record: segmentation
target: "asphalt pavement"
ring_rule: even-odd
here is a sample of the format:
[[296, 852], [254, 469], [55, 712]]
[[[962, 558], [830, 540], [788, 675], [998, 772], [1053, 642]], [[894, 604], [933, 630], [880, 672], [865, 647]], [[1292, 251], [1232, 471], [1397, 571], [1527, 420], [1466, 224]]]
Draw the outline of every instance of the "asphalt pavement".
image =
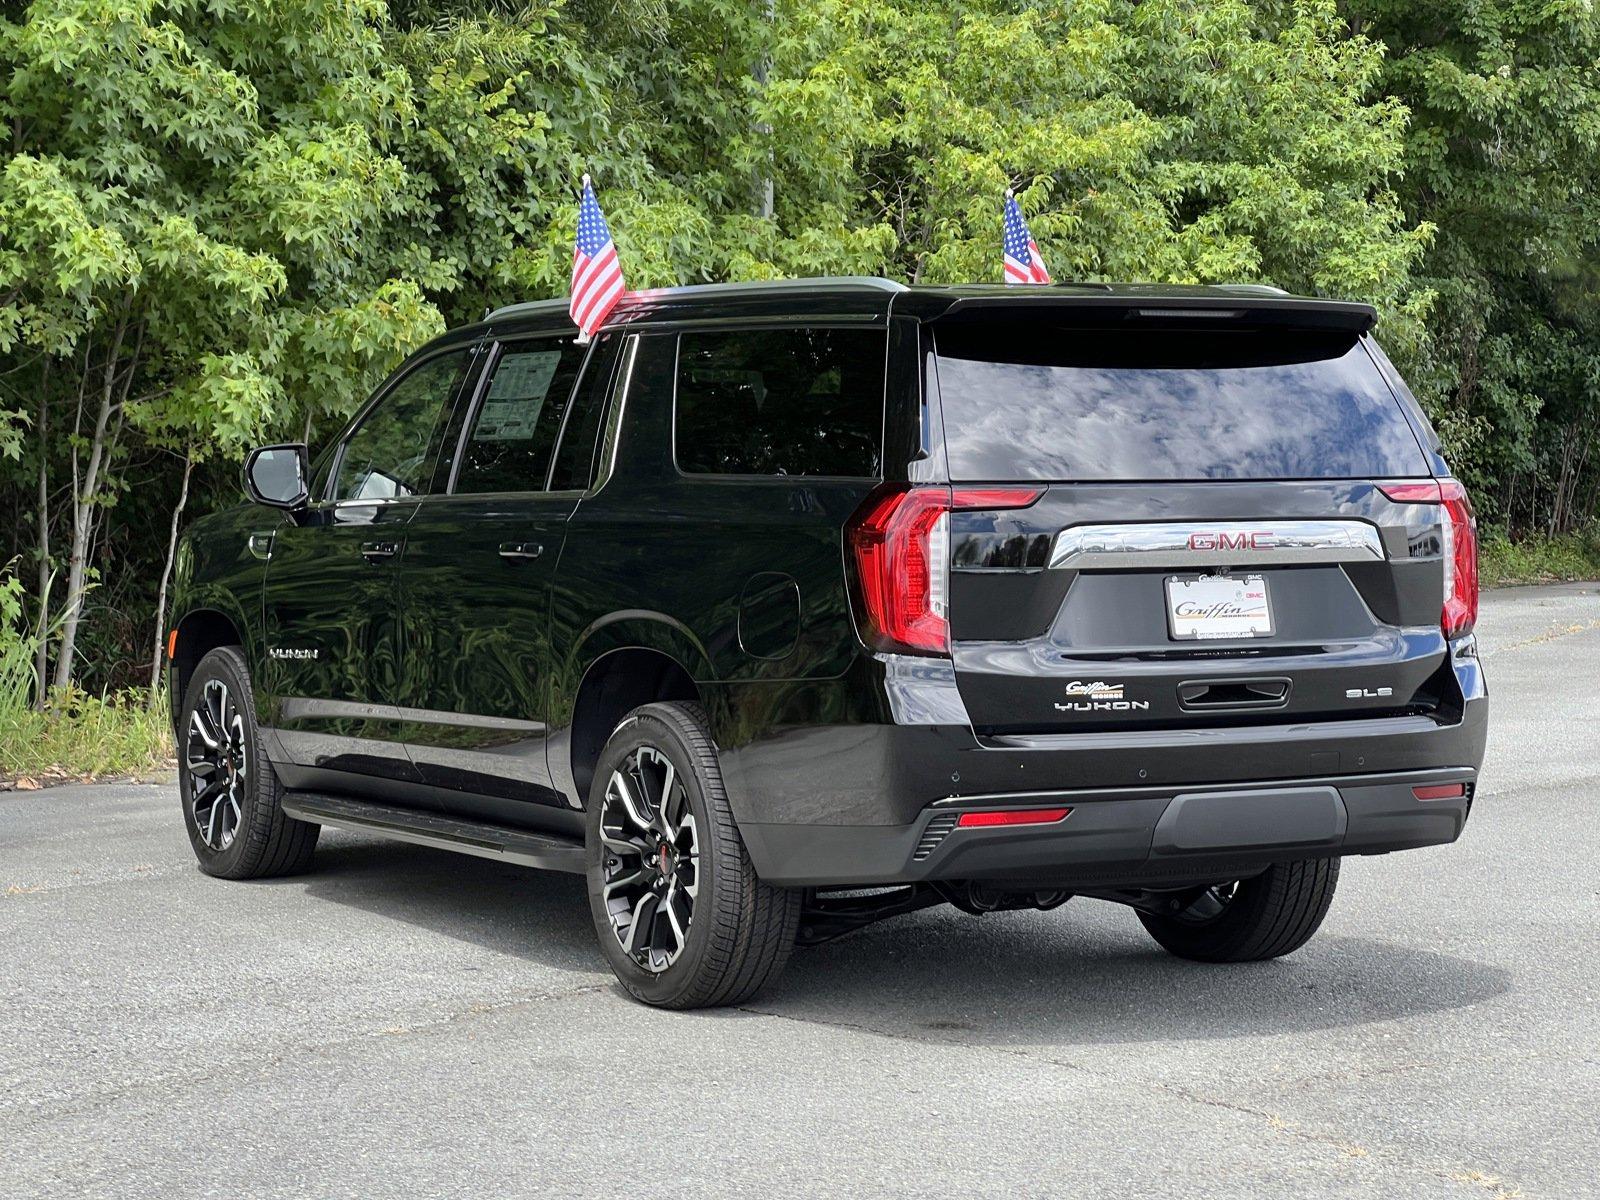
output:
[[967, 917], [947, 908], [899, 919], [795, 956], [776, 987], [740, 1010], [672, 1015], [643, 1008], [618, 991], [594, 946], [580, 880], [325, 830], [314, 874], [270, 883], [223, 884], [195, 869], [172, 785], [113, 784], [0, 795], [0, 1196], [402, 1196], [429, 1195], [1257, 1197], [1582, 1197], [1600, 1194], [1600, 584], [1489, 593], [1480, 624], [1493, 707], [1489, 758], [1472, 821], [1456, 845], [1348, 862], [1323, 931], [1298, 953], [1277, 962], [1223, 968], [1184, 963], [1159, 952], [1129, 910], [1079, 899], [1054, 912]]

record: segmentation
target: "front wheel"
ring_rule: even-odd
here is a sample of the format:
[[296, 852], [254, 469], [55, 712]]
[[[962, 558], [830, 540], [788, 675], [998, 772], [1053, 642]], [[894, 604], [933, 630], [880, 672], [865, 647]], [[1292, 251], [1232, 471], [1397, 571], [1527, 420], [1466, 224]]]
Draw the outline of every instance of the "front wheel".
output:
[[613, 733], [596, 764], [587, 816], [587, 881], [593, 919], [602, 950], [622, 985], [638, 1000], [660, 1007], [679, 1009], [736, 1004], [746, 1000], [778, 974], [794, 945], [801, 909], [800, 892], [764, 885], [756, 875], [729, 808], [714, 746], [696, 705], [657, 702], [632, 711]]
[[1178, 957], [1207, 962], [1240, 962], [1265, 960], [1285, 955], [1301, 947], [1318, 929], [1330, 906], [1338, 880], [1340, 861], [1335, 858], [1277, 863], [1255, 878], [1209, 887], [1188, 896], [1173, 913], [1138, 912], [1147, 931], [1164, 948]]
[[201, 869], [210, 875], [237, 880], [291, 874], [308, 868], [321, 827], [286, 816], [281, 807], [282, 786], [265, 754], [255, 720], [255, 702], [246, 663], [237, 647], [222, 647], [208, 652], [196, 666], [185, 693], [178, 730], [179, 786], [188, 833]]

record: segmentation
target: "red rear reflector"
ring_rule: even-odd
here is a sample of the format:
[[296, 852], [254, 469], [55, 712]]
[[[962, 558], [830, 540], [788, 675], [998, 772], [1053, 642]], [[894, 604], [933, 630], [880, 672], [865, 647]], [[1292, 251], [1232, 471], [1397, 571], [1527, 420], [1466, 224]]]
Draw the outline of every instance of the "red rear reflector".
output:
[[972, 812], [962, 814], [957, 824], [961, 827], [990, 827], [1056, 823], [1064, 819], [1071, 812], [1069, 807], [1042, 809]]
[[175, 627], [169, 634], [167, 641], [167, 656], [169, 661], [175, 660], [178, 632]]
[[1413, 794], [1416, 799], [1424, 801], [1461, 798], [1465, 796], [1466, 788], [1465, 783], [1451, 783], [1453, 784], [1423, 785], [1413, 787]]
[[955, 487], [952, 493], [952, 508], [959, 510], [996, 510], [1025, 508], [1036, 502], [1044, 492], [1044, 487], [1021, 486], [1015, 487], [996, 486], [992, 487]]

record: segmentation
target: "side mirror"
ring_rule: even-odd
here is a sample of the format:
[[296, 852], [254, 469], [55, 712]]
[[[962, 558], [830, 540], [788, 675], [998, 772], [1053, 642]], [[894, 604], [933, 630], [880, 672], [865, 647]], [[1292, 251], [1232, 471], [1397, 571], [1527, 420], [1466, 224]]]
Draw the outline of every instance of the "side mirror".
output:
[[244, 467], [244, 479], [246, 490], [251, 500], [262, 505], [293, 511], [305, 506], [309, 499], [308, 483], [309, 463], [307, 446], [298, 443], [273, 445], [255, 448], [247, 456]]

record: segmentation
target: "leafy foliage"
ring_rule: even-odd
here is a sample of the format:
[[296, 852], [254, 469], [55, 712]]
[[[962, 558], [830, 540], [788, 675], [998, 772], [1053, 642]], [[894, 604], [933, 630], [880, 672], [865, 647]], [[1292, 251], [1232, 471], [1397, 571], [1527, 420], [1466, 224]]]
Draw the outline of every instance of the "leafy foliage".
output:
[[1000, 192], [1015, 186], [1057, 277], [1259, 282], [1377, 302], [1386, 345], [1418, 386], [1495, 520], [1565, 528], [1595, 510], [1595, 359], [1596, 27], [1587, 0], [1418, 3], [1413, 0], [1077, 0], [678, 0], [272, 0], [0, 0], [0, 517], [39, 582], [28, 601], [35, 628], [64, 616], [55, 680], [118, 687], [146, 663], [163, 553], [191, 462], [191, 510], [235, 501], [239, 457], [255, 440], [329, 436], [389, 367], [432, 334], [495, 303], [565, 290], [577, 175], [594, 174], [633, 286], [860, 271], [930, 282], [996, 278]]
[[1389, 48], [1377, 86], [1410, 108], [1401, 196], [1409, 219], [1436, 226], [1438, 236], [1417, 271], [1418, 285], [1436, 294], [1425, 355], [1412, 366], [1412, 384], [1429, 404], [1489, 513], [1502, 522], [1553, 533], [1576, 528], [1600, 506], [1600, 456], [1592, 452], [1600, 424], [1600, 56], [1600, 17], [1590, 0], [1530, 4], [1519, 0], [1357, 0], [1349, 5], [1351, 24]]

